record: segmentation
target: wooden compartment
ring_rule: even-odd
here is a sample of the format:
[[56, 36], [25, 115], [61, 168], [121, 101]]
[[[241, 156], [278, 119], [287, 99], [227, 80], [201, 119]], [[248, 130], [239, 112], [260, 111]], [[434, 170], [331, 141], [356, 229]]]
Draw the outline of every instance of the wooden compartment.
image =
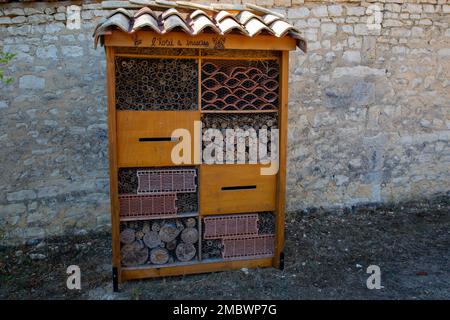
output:
[[279, 67], [277, 59], [269, 60], [219, 60], [204, 60], [202, 66], [202, 110], [273, 110], [277, 110], [279, 102]]
[[171, 110], [175, 111], [194, 110], [198, 109], [198, 61], [194, 59], [165, 59], [157, 58], [116, 56], [116, 96], [117, 110], [139, 110], [154, 111]]
[[257, 213], [233, 214], [226, 215], [210, 216], [202, 218], [202, 230], [201, 253], [202, 259], [206, 261], [223, 260], [257, 259], [270, 257], [274, 255], [275, 233], [275, 215], [271, 212], [261, 212]]
[[191, 155], [193, 158], [194, 150], [194, 121], [200, 121], [200, 113], [193, 111], [183, 111], [179, 112], [165, 111], [157, 111], [153, 112], [141, 111], [117, 111], [117, 144], [118, 167], [168, 166], [174, 165], [171, 157], [172, 149], [180, 141], [171, 138], [173, 131], [177, 129], [185, 129], [189, 131], [191, 138]]
[[118, 173], [119, 193], [119, 206], [120, 220], [125, 221], [155, 219], [174, 217], [198, 216], [198, 176], [196, 167], [156, 167], [151, 168], [121, 168]]
[[202, 164], [200, 171], [200, 176], [199, 183], [201, 187], [200, 194], [200, 213], [204, 215], [225, 214], [245, 212], [274, 211], [276, 206], [276, 175], [261, 175], [260, 169], [264, 166], [247, 164], [241, 165], [210, 165]]
[[161, 267], [198, 261], [200, 256], [200, 234], [198, 217], [190, 217], [188, 218], [162, 219], [157, 220], [137, 221], [122, 222], [120, 236], [122, 265], [125, 267], [140, 267], [144, 266], [153, 267]]

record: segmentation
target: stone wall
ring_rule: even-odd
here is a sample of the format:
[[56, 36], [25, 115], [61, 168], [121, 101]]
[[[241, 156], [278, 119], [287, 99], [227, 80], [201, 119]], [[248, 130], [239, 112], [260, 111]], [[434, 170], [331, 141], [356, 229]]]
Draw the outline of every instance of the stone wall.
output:
[[[428, 197], [450, 190], [450, 26], [450, 6], [448, 0], [319, 1], [285, 0], [258, 0], [253, 2], [282, 11], [303, 31], [310, 47], [307, 55], [299, 51], [291, 53], [287, 202], [290, 211], [312, 207], [341, 207], [374, 202], [395, 202]], [[14, 77], [12, 85], [0, 85], [0, 244], [14, 244], [50, 236], [109, 228], [108, 166], [104, 52], [102, 48], [93, 50], [91, 34], [97, 22], [106, 12], [95, 2], [66, 1], [62, 2], [18, 3], [0, 4], [0, 49], [18, 54], [5, 71]], [[67, 7], [76, 4], [81, 8], [81, 29], [76, 29], [67, 17]], [[367, 20], [379, 9], [381, 19], [368, 27]]]

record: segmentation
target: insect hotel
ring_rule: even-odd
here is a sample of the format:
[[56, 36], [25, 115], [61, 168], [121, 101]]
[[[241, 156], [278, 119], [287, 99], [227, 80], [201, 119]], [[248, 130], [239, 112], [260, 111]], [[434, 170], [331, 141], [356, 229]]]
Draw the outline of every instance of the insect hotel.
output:
[[[109, 131], [110, 182], [114, 289], [118, 290], [118, 283], [132, 279], [210, 272], [232, 269], [262, 267], [283, 268], [285, 188], [288, 97], [288, 52], [298, 47], [305, 51], [306, 45], [299, 32], [278, 13], [252, 5], [199, 5], [186, 2], [148, 1], [104, 1], [105, 9], [116, 9], [99, 24], [94, 33], [95, 43], [104, 45], [106, 52]], [[260, 143], [269, 150], [265, 156], [277, 155], [277, 169], [269, 174], [262, 174], [272, 163], [255, 162], [247, 144], [242, 147], [227, 135], [227, 143], [221, 143], [208, 137], [209, 128], [221, 133], [234, 128], [261, 130], [279, 130], [275, 138], [271, 135]], [[203, 161], [208, 142], [214, 146], [213, 161]], [[173, 159], [181, 155], [182, 162]]]

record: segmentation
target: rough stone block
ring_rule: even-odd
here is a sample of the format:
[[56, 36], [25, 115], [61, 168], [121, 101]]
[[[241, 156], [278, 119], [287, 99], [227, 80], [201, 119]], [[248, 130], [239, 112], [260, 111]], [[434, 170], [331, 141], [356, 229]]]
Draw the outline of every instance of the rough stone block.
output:
[[363, 7], [347, 6], [346, 9], [347, 15], [352, 16], [361, 16], [365, 15], [366, 10], [367, 9]]
[[19, 88], [24, 89], [44, 89], [45, 87], [45, 79], [43, 78], [32, 75], [25, 75], [19, 78]]
[[401, 21], [392, 19], [386, 19], [385, 21], [384, 19], [382, 23], [383, 27], [399, 27], [403, 26], [403, 23]]
[[25, 15], [25, 13], [23, 9], [21, 8], [5, 8], [3, 11], [4, 15], [7, 16], [18, 16]]
[[311, 11], [314, 16], [319, 17], [327, 17], [328, 15], [328, 11], [327, 6], [323, 5], [319, 6], [313, 7]]
[[36, 194], [34, 190], [21, 190], [19, 191], [14, 192], [10, 193], [7, 193], [7, 200], [10, 201], [20, 201], [34, 199], [36, 198]]
[[5, 109], [9, 107], [9, 105], [8, 101], [4, 100], [0, 100], [0, 109]]
[[287, 10], [289, 20], [290, 19], [295, 19], [308, 17], [310, 14], [310, 10], [307, 8], [291, 8]]
[[403, 12], [414, 13], [422, 13], [422, 6], [421, 4], [405, 3], [402, 6], [402, 10]]
[[337, 28], [336, 24], [332, 23], [325, 23], [321, 25], [321, 33], [326, 36], [328, 35], [332, 35], [336, 33], [337, 32]]
[[361, 63], [361, 55], [359, 51], [346, 51], [343, 53], [343, 57], [344, 61], [349, 62], [347, 63], [357, 64]]
[[365, 66], [358, 66], [354, 67], [339, 67], [335, 68], [332, 74], [333, 78], [338, 78], [346, 76], [358, 77], [375, 76], [382, 76], [386, 74], [386, 73], [385, 69], [380, 69], [372, 68]]
[[332, 6], [328, 6], [328, 12], [330, 16], [337, 17], [342, 15], [343, 11], [343, 7], [340, 5], [330, 5]]
[[51, 20], [54, 17], [43, 14], [38, 14], [34, 15], [28, 16], [28, 21], [33, 24], [42, 24], [46, 22]]
[[61, 46], [62, 53], [64, 56], [69, 57], [79, 57], [83, 55], [83, 48], [79, 46], [63, 46], [62, 48]]
[[386, 11], [394, 12], [396, 13], [400, 13], [401, 11], [401, 5], [394, 3], [386, 3], [384, 7]]
[[256, 0], [256, 4], [260, 6], [266, 7], [270, 7], [274, 6], [274, 0]]
[[277, 7], [290, 7], [291, 5], [291, 0], [274, 0], [274, 5]]
[[40, 14], [44, 14], [44, 8], [40, 8], [26, 7], [28, 8], [24, 8], [24, 11], [25, 15], [30, 16], [28, 15]]
[[351, 25], [344, 25], [342, 26], [341, 27], [342, 31], [348, 34], [353, 34], [354, 30], [353, 31], [353, 26]]
[[54, 19], [57, 21], [65, 21], [66, 19], [66, 14], [64, 13], [57, 13], [54, 15]]
[[0, 25], [5, 25], [12, 24], [12, 19], [9, 17], [0, 17]]
[[16, 203], [18, 204], [0, 205], [0, 212], [2, 212], [4, 214], [18, 214], [22, 213], [26, 211], [26, 207], [25, 205], [21, 203]]
[[12, 23], [15, 24], [22, 24], [26, 22], [27, 22], [27, 17], [23, 16], [17, 16], [13, 18], [12, 19]]
[[56, 60], [57, 58], [57, 47], [54, 45], [50, 45], [46, 47], [41, 47], [37, 48], [36, 53], [37, 58], [46, 59]]

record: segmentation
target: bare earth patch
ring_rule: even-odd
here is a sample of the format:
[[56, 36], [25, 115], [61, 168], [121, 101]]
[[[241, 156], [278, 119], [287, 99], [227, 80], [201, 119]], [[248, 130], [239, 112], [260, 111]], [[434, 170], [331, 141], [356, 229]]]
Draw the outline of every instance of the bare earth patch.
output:
[[[447, 195], [428, 201], [416, 202], [402, 205], [358, 208], [331, 211], [313, 210], [289, 214], [286, 219], [286, 258], [284, 272], [271, 268], [230, 271], [216, 273], [128, 282], [120, 286], [121, 292], [113, 294], [111, 279], [111, 246], [109, 234], [96, 234], [47, 240], [37, 245], [0, 249], [0, 299], [258, 299], [450, 299], [450, 200]], [[82, 273], [82, 291], [71, 291], [66, 288], [66, 268], [70, 265], [79, 265]], [[383, 290], [369, 290], [366, 286], [366, 267], [372, 264], [380, 265]]]

